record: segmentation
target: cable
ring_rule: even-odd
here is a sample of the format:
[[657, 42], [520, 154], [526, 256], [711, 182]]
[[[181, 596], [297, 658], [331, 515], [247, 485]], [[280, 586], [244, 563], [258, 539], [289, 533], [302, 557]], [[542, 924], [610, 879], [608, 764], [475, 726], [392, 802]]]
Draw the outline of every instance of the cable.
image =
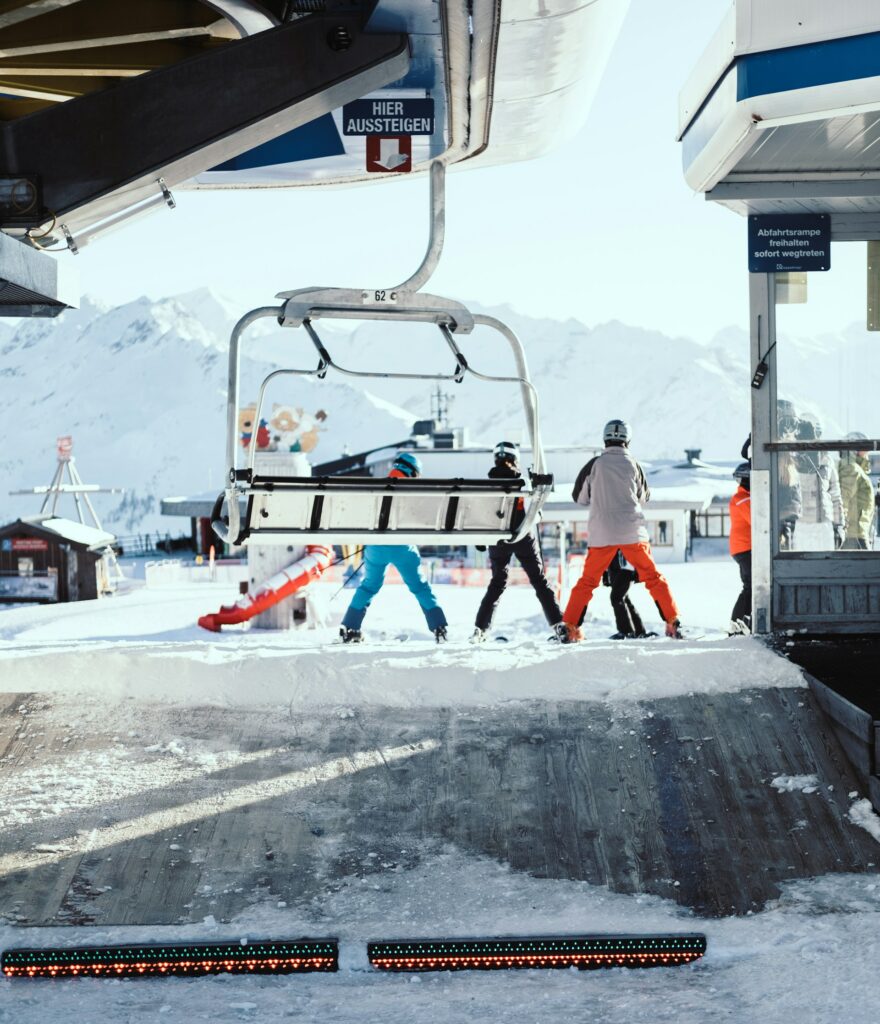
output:
[[25, 236], [36, 248], [45, 251], [52, 247], [40, 245], [38, 240], [46, 237], [51, 234], [57, 224], [57, 213], [50, 211], [46, 211], [52, 214], [52, 220], [51, 224], [42, 234], [36, 235], [32, 233], [34, 229], [30, 228], [26, 231]]

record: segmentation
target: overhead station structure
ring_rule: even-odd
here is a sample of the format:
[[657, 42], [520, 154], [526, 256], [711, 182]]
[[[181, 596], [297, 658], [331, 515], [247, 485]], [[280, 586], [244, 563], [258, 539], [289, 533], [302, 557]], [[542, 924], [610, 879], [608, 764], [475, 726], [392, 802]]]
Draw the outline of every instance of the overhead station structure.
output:
[[[372, 286], [347, 296], [325, 294], [308, 308], [306, 319], [347, 313], [376, 315], [434, 322], [449, 334], [474, 327], [469, 313], [445, 300], [416, 294], [436, 265], [443, 239], [443, 175], [447, 165], [482, 166], [538, 156], [560, 141], [560, 124], [573, 134], [583, 123], [630, 0], [598, 0], [579, 6], [564, 0], [416, 0], [129, 0], [0, 0], [0, 114], [4, 156], [0, 162], [0, 229], [7, 237], [0, 249], [0, 314], [52, 316], [77, 301], [54, 256], [60, 249], [72, 254], [131, 219], [175, 208], [178, 189], [344, 186], [432, 168], [432, 237], [424, 267], [395, 290]], [[249, 553], [274, 580], [305, 557], [300, 529], [294, 545], [276, 533], [270, 545], [251, 546]], [[233, 612], [272, 626], [290, 622], [291, 610], [266, 606], [264, 587], [258, 601], [239, 602]], [[285, 293], [286, 304], [265, 314], [294, 324], [299, 292]], [[226, 515], [236, 521], [239, 507], [231, 492]], [[275, 467], [273, 478], [292, 469], [267, 455]], [[443, 523], [455, 528], [455, 497]], [[229, 448], [238, 446], [231, 425]]]
[[[685, 180], [708, 199], [748, 218], [743, 233], [743, 273], [749, 273], [752, 388], [753, 625], [757, 633], [794, 630], [812, 635], [880, 635], [880, 552], [862, 549], [798, 550], [798, 534], [788, 549], [777, 525], [785, 516], [783, 489], [787, 463], [804, 453], [878, 451], [880, 436], [854, 438], [827, 436], [803, 441], [784, 435], [776, 403], [789, 393], [777, 370], [786, 338], [777, 346], [777, 317], [799, 275], [827, 272], [838, 243], [867, 242], [868, 261], [860, 268], [870, 296], [880, 294], [880, 144], [880, 8], [869, 0], [830, 4], [815, 0], [736, 0], [680, 96], [680, 130]], [[842, 325], [864, 316], [869, 331], [877, 314], [862, 308], [839, 310]]]
[[[367, 145], [376, 132], [343, 124], [344, 105], [359, 102], [387, 120], [392, 136], [411, 136], [412, 170], [425, 171], [433, 160], [479, 166], [538, 156], [582, 124], [630, 0], [599, 0], [583, 5], [532, 0], [283, 0], [128, 0], [3, 0], [0, 4], [0, 123], [4, 156], [0, 164], [0, 231], [27, 241], [23, 255], [13, 257], [9, 246], [0, 249], [0, 273], [16, 288], [0, 304], [50, 316], [76, 301], [69, 282], [52, 281], [52, 262], [36, 260], [38, 247], [75, 251], [132, 218], [173, 207], [177, 188], [230, 188], [341, 185], [384, 177], [367, 167]], [[416, 125], [407, 106], [417, 106]]]
[[[869, 457], [880, 450], [880, 423], [876, 393], [878, 351], [869, 332], [880, 330], [880, 8], [869, 0], [833, 4], [815, 0], [736, 0], [681, 94], [679, 135], [686, 181], [708, 200], [743, 216], [742, 272], [749, 275], [751, 386], [752, 622], [756, 633], [781, 635], [782, 650], [816, 677], [810, 682], [875, 808], [880, 810], [880, 707], [873, 681], [880, 663], [880, 552], [869, 524], [879, 513]], [[833, 316], [840, 326], [837, 359], [821, 377], [821, 394], [796, 372], [802, 362], [785, 327], [796, 316], [789, 304], [833, 300]], [[812, 479], [831, 494], [838, 477], [844, 510], [839, 541], [822, 543], [807, 542], [808, 494], [792, 491], [798, 480]], [[829, 286], [838, 259], [850, 292]], [[821, 433], [811, 406], [834, 410]], [[843, 350], [860, 338], [857, 359]], [[794, 398], [807, 413], [798, 423]], [[805, 465], [814, 467], [807, 477], [794, 472]]]

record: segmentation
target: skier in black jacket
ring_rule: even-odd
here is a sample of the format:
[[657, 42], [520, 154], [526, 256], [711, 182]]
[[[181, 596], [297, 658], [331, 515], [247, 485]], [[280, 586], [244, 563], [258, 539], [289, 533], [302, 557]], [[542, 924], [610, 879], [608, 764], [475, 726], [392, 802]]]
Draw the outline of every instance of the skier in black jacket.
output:
[[[478, 643], [485, 641], [499, 600], [507, 586], [511, 559], [515, 556], [525, 572], [540, 602], [548, 623], [553, 627], [555, 635], [565, 643], [568, 638], [568, 633], [561, 621], [563, 615], [543, 570], [543, 562], [534, 533], [530, 533], [514, 544], [499, 544], [488, 547], [491, 572], [491, 580], [478, 610], [471, 642]], [[488, 474], [491, 479], [518, 479], [522, 474], [519, 465], [519, 451], [517, 445], [509, 442], [499, 442], [494, 449], [495, 464]], [[520, 508], [512, 523], [514, 530], [520, 525], [525, 514], [520, 500]]]
[[640, 582], [636, 570], [628, 567], [622, 554], [619, 550], [603, 576], [603, 585], [611, 587], [610, 599], [618, 631], [610, 638], [616, 640], [630, 638], [642, 638], [657, 635], [646, 631], [642, 620], [627, 594], [631, 584]]

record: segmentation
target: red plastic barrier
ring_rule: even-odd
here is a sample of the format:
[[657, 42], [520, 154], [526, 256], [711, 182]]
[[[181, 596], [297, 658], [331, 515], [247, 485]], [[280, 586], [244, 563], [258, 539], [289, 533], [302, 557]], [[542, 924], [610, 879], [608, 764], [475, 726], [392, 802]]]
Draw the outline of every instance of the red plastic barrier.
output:
[[203, 616], [198, 619], [198, 626], [214, 632], [219, 632], [222, 626], [236, 624], [249, 620], [320, 577], [332, 560], [332, 548], [316, 545], [306, 547], [306, 555], [268, 579], [256, 593], [244, 595], [235, 605], [222, 606], [218, 612]]

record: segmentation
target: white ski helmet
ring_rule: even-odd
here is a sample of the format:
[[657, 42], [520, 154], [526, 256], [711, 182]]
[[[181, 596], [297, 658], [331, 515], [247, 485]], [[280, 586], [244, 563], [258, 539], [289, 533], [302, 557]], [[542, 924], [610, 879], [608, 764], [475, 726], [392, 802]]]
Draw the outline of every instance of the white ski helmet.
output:
[[614, 419], [607, 422], [603, 430], [603, 438], [604, 442], [613, 441], [621, 442], [627, 445], [630, 441], [632, 436], [632, 432], [628, 423], [619, 419]]

